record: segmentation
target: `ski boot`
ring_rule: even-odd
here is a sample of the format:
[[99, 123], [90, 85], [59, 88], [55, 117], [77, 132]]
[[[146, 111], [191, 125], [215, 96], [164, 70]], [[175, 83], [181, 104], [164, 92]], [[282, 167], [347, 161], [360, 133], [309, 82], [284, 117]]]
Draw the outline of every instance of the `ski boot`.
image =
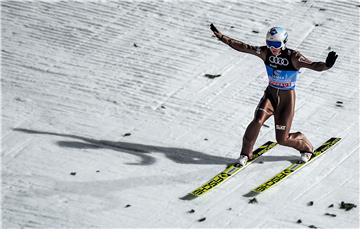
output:
[[311, 158], [313, 154], [314, 153], [308, 152], [300, 152], [301, 155], [300, 160], [301, 163], [305, 163], [309, 161]]
[[236, 164], [240, 165], [241, 166], [245, 166], [248, 160], [249, 160], [248, 156], [244, 155], [240, 155], [240, 156], [237, 160]]

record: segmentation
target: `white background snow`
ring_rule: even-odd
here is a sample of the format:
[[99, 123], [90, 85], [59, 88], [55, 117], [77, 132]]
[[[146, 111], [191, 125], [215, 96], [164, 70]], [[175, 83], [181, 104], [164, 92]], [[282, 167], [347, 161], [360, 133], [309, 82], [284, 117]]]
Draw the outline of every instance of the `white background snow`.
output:
[[[160, 227], [193, 228], [302, 228], [313, 225], [319, 228], [359, 228], [359, 206], [349, 211], [338, 208], [341, 201], [359, 205], [359, 1], [321, 1], [313, 0], [265, 1], [1, 1], [2, 159], [2, 228], [47, 227], [156, 228]], [[214, 38], [209, 28], [209, 23], [214, 23], [224, 34], [254, 45], [264, 45], [265, 34], [271, 26], [280, 25], [286, 28], [289, 34], [288, 46], [299, 51], [314, 61], [324, 61], [330, 49], [336, 51], [339, 57], [334, 67], [327, 71], [319, 72], [303, 69], [298, 81], [296, 112], [292, 130], [304, 132], [316, 147], [331, 137], [342, 137], [342, 141], [325, 155], [258, 197], [258, 204], [249, 204], [245, 194], [289, 165], [300, 154], [292, 148], [277, 146], [260, 159], [265, 163], [254, 163], [222, 185], [202, 197], [189, 201], [179, 199], [206, 182], [239, 156], [243, 134], [267, 85], [266, 69], [260, 59], [234, 50]], [[269, 119], [258, 138], [256, 146], [275, 139], [273, 119]], [[222, 74], [217, 79], [207, 79], [204, 74]], [[324, 213], [336, 214], [332, 218]], [[314, 206], [306, 205], [313, 200]], [[197, 222], [205, 216], [205, 221]]]

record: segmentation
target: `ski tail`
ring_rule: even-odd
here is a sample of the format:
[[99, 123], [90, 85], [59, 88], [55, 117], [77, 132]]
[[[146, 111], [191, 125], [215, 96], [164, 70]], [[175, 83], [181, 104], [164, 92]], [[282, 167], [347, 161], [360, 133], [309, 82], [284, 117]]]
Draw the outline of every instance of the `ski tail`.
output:
[[259, 186], [243, 196], [247, 197], [252, 197], [257, 195], [269, 189], [283, 180], [298, 170], [307, 165], [322, 155], [330, 148], [338, 143], [341, 139], [341, 138], [332, 137], [320, 146], [314, 151], [314, 154], [310, 160], [306, 163], [297, 162], [293, 163], [285, 169]]

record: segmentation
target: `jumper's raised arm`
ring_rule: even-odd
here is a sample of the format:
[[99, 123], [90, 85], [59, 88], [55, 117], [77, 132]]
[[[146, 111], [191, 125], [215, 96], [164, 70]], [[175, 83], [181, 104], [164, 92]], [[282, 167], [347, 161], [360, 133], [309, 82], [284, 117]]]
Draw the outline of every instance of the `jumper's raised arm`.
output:
[[257, 46], [253, 46], [245, 43], [241, 41], [237, 40], [225, 35], [218, 31], [216, 27], [212, 24], [211, 23], [210, 28], [214, 33], [215, 36], [221, 41], [228, 45], [232, 48], [238, 51], [250, 54], [257, 56], [263, 60], [264, 60], [266, 56], [265, 52], [266, 48], [265, 46], [261, 47]]
[[302, 68], [306, 68], [311, 69], [317, 71], [324, 71], [330, 69], [334, 64], [337, 58], [338, 57], [334, 51], [331, 52], [330, 51], [325, 62], [317, 61], [319, 62], [314, 62], [310, 60], [301, 54], [302, 53], [296, 52], [293, 56], [292, 61], [295, 67], [299, 69]]

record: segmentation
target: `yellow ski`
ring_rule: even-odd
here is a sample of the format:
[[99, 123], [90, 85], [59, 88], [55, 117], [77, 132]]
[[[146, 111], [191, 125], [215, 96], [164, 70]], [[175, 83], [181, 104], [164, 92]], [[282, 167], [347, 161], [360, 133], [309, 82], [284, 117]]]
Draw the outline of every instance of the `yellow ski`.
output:
[[306, 163], [296, 162], [292, 164], [282, 171], [270, 179], [251, 191], [247, 194], [243, 195], [246, 197], [252, 197], [257, 195], [272, 187], [276, 184], [283, 180], [295, 172], [307, 165], [314, 160], [322, 155], [331, 147], [341, 140], [341, 138], [337, 138], [333, 137], [324, 143], [314, 151], [314, 154], [310, 160]]
[[246, 166], [242, 166], [238, 164], [233, 164], [229, 165], [226, 169], [218, 174], [206, 183], [193, 191], [186, 196], [181, 198], [181, 199], [188, 200], [201, 196], [211, 190], [225, 181], [253, 162], [263, 154], [271, 149], [278, 144], [276, 142], [268, 141], [253, 152], [253, 158], [247, 162]]

